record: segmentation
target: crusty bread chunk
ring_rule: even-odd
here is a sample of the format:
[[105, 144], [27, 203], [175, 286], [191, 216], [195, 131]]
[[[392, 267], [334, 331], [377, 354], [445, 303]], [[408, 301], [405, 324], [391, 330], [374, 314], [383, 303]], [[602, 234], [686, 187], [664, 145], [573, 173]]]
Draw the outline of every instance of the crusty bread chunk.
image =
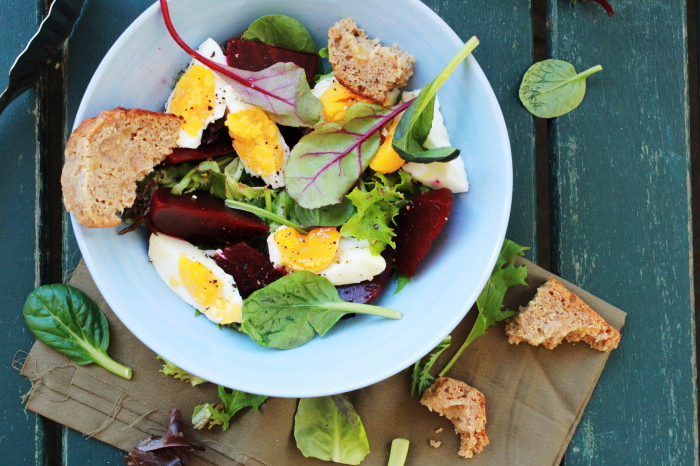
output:
[[446, 416], [453, 424], [456, 432], [460, 435], [460, 446], [459, 455], [466, 458], [471, 458], [474, 454], [482, 451], [483, 447], [489, 443], [485, 429], [486, 420], [485, 397], [481, 392], [461, 381], [445, 377], [440, 377], [422, 395], [421, 403], [431, 411], [435, 411], [442, 416]]
[[104, 111], [95, 117], [84, 120], [70, 136], [65, 149], [65, 162], [61, 179], [65, 209], [74, 212], [79, 223], [89, 227], [110, 227], [118, 225], [121, 221], [117, 214], [134, 203], [136, 192], [136, 182], [142, 179], [176, 147], [182, 118], [171, 114], [153, 112], [139, 109], [126, 109], [118, 107], [110, 111]]
[[329, 60], [332, 65], [336, 79], [347, 88], [380, 104], [390, 100], [390, 93], [396, 89], [406, 85], [413, 72], [414, 57], [402, 51], [396, 46], [381, 46], [378, 39], [373, 40], [349, 18], [345, 18], [334, 24], [329, 30]]
[[521, 307], [517, 315], [508, 320], [505, 330], [510, 344], [517, 344], [524, 341], [534, 346], [541, 345], [549, 349], [556, 347], [564, 340], [572, 342], [583, 341], [599, 351], [610, 351], [618, 346], [620, 339], [620, 333], [612, 327], [576, 295], [568, 290], [557, 280], [550, 278], [546, 283], [539, 287], [536, 295], [525, 307]]

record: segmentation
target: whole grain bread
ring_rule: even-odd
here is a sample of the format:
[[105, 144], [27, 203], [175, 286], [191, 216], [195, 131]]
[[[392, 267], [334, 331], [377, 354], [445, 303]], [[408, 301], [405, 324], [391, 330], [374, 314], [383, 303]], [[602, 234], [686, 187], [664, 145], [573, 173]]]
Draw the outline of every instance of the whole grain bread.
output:
[[329, 60], [332, 65], [336, 79], [347, 88], [380, 104], [390, 100], [390, 93], [399, 88], [406, 85], [413, 72], [414, 57], [402, 51], [396, 46], [381, 46], [378, 39], [372, 39], [348, 17], [337, 22], [328, 31], [329, 41]]
[[110, 111], [104, 111], [95, 117], [84, 120], [70, 136], [65, 149], [65, 160], [61, 180], [63, 191], [63, 199], [66, 210], [74, 212], [79, 223], [89, 227], [109, 227], [118, 225], [121, 221], [117, 214], [134, 203], [136, 192], [136, 182], [142, 179], [176, 147], [181, 121], [180, 117], [170, 114], [118, 107]]
[[469, 458], [482, 451], [483, 447], [489, 443], [485, 429], [486, 422], [485, 397], [481, 392], [461, 381], [445, 377], [440, 377], [422, 394], [421, 403], [431, 411], [435, 411], [442, 416], [446, 416], [453, 424], [456, 432], [460, 435], [460, 449], [458, 453], [461, 457]]
[[576, 295], [568, 290], [556, 279], [550, 278], [547, 282], [538, 288], [536, 296], [525, 307], [521, 307], [517, 315], [508, 320], [505, 328], [509, 343], [516, 344], [526, 342], [534, 346], [541, 345], [549, 349], [556, 347], [564, 340], [571, 342], [583, 341], [599, 351], [610, 351], [618, 346], [620, 339], [620, 333], [610, 325]]

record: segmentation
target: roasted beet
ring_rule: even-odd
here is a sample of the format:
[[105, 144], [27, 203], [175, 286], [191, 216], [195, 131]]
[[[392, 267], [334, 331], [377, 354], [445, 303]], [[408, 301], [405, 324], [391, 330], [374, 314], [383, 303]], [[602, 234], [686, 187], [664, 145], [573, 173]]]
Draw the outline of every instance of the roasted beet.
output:
[[172, 165], [184, 162], [189, 162], [207, 159], [234, 152], [231, 139], [227, 131], [219, 131], [217, 139], [209, 143], [202, 143], [197, 149], [181, 148], [174, 148], [172, 154], [168, 155], [162, 163], [164, 165]]
[[355, 284], [336, 286], [340, 297], [344, 301], [364, 304], [368, 304], [378, 297], [386, 284], [392, 272], [392, 264], [395, 250], [387, 248], [382, 254], [386, 261], [387, 265], [384, 271], [372, 278], [372, 280], [368, 280]]
[[253, 71], [260, 71], [280, 62], [291, 62], [304, 69], [306, 73], [307, 80], [311, 81], [317, 70], [318, 64], [318, 55], [310, 53], [293, 51], [256, 42], [245, 40], [238, 38], [231, 38], [226, 45], [226, 52], [228, 63], [231, 67], [244, 70]]
[[408, 277], [413, 276], [420, 262], [427, 253], [431, 245], [447, 221], [452, 204], [452, 193], [447, 189], [443, 188], [421, 194], [407, 204], [397, 218], [396, 236], [395, 240], [396, 246], [396, 257], [395, 261], [399, 269]]
[[197, 192], [178, 196], [171, 194], [168, 188], [160, 188], [153, 194], [150, 209], [150, 217], [152, 224], [158, 231], [195, 243], [207, 246], [227, 245], [246, 240], [269, 231], [269, 227], [255, 215], [226, 207], [222, 200], [206, 192]]
[[217, 264], [227, 273], [233, 277], [243, 298], [246, 298], [255, 291], [268, 285], [287, 274], [284, 270], [276, 269], [265, 254], [244, 242], [241, 242], [223, 249], [219, 254], [213, 257]]

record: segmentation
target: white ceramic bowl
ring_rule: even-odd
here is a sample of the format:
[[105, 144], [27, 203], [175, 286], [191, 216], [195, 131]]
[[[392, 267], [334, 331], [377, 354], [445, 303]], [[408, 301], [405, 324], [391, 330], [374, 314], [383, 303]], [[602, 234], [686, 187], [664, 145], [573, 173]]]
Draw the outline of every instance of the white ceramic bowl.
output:
[[[203, 317], [195, 318], [193, 309], [176, 297], [160, 279], [149, 262], [145, 232], [116, 235], [121, 228], [89, 229], [72, 220], [80, 249], [101, 292], [124, 324], [147, 346], [180, 367], [214, 383], [256, 394], [286, 397], [306, 397], [340, 393], [370, 385], [401, 371], [433, 349], [461, 321], [476, 299], [491, 272], [504, 237], [509, 216], [512, 188], [512, 165], [507, 131], [496, 97], [475, 59], [470, 57], [450, 77], [439, 92], [446, 122], [454, 146], [461, 148], [471, 184], [468, 194], [456, 195], [450, 220], [409, 285], [395, 296], [391, 282], [377, 303], [402, 311], [404, 319], [397, 321], [364, 315], [343, 320], [326, 335], [296, 349], [284, 351], [261, 347], [235, 329], [220, 329]], [[284, 14], [297, 18], [309, 29], [319, 47], [325, 46], [327, 28], [340, 18], [351, 17], [373, 37], [379, 37], [384, 44], [396, 44], [416, 58], [415, 74], [407, 90], [430, 82], [463, 43], [437, 15], [417, 0], [307, 0], [303, 2], [272, 0], [170, 0], [173, 23], [183, 38], [194, 48], [209, 36], [221, 43], [244, 30], [252, 21], [265, 14]], [[76, 124], [105, 110], [120, 106], [161, 111], [177, 73], [191, 60], [168, 35], [157, 2], [140, 16], [115, 43], [92, 78], [77, 113]], [[479, 47], [490, 47], [487, 37]]]

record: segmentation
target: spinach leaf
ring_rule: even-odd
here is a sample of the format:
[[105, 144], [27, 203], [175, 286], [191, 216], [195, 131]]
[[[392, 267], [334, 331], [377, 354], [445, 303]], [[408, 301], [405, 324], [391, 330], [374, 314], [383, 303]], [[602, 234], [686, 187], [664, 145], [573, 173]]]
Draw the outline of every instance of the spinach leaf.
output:
[[285, 49], [299, 52], [316, 53], [317, 49], [312, 37], [306, 28], [296, 19], [283, 15], [266, 15], [253, 22], [241, 36], [241, 39], [253, 41]]
[[429, 357], [425, 364], [421, 364], [421, 360], [416, 361], [414, 365], [411, 380], [411, 394], [412, 396], [416, 395], [421, 396], [424, 391], [432, 384], [434, 378], [430, 373], [430, 371], [439, 357], [451, 344], [451, 335], [448, 335], [435, 349], [435, 350]]
[[598, 65], [578, 74], [570, 63], [561, 60], [549, 59], [534, 64], [525, 72], [519, 91], [519, 97], [526, 109], [536, 116], [543, 118], [554, 118], [565, 114], [577, 108], [584, 98], [586, 90], [585, 78], [603, 69]]
[[355, 183], [379, 148], [380, 142], [380, 129], [408, 106], [408, 102], [390, 110], [377, 105], [357, 102], [348, 109], [344, 119], [339, 122], [326, 123], [304, 136], [293, 148], [284, 171], [284, 175], [287, 191], [301, 207], [311, 209], [340, 203], [347, 192]]
[[355, 210], [351, 200], [346, 197], [340, 203], [326, 206], [314, 209], [307, 209], [302, 207], [295, 202], [292, 208], [291, 215], [299, 223], [305, 227], [339, 226], [344, 224], [353, 214]]
[[321, 337], [332, 328], [343, 315], [350, 313], [372, 314], [393, 319], [401, 319], [401, 314], [396, 310], [371, 305], [345, 302], [339, 296], [337, 290], [327, 278], [319, 276], [307, 271], [300, 271], [285, 276], [269, 285], [251, 294], [244, 302], [241, 329], [260, 345], [281, 349], [291, 349], [302, 345], [314, 338], [317, 332]]
[[109, 329], [107, 320], [102, 312], [92, 299], [76, 288], [61, 284], [41, 286], [30, 293], [24, 305], [23, 312], [27, 326], [39, 340], [70, 358], [80, 366], [94, 362], [115, 374], [128, 379], [132, 376], [131, 368], [121, 365], [109, 357], [107, 353], [109, 342]]
[[392, 146], [401, 158], [409, 162], [425, 163], [438, 162], [447, 162], [459, 156], [459, 150], [453, 147], [442, 147], [426, 150], [422, 146], [429, 134], [431, 129], [434, 111], [436, 93], [445, 81], [462, 61], [478, 46], [479, 42], [476, 37], [472, 37], [462, 47], [433, 81], [423, 88], [417, 98], [413, 100], [411, 104], [401, 118], [394, 135]]
[[348, 399], [345, 395], [335, 395], [322, 397], [300, 399], [294, 421], [294, 435], [297, 446], [305, 457], [313, 457], [326, 461], [354, 465], [360, 464], [365, 457], [370, 451], [368, 439], [361, 419]]
[[247, 407], [252, 407], [257, 410], [261, 404], [267, 400], [268, 396], [249, 394], [245, 392], [233, 390], [229, 394], [224, 386], [218, 385], [218, 393], [221, 403], [213, 404], [208, 403], [196, 406], [193, 411], [192, 422], [195, 429], [200, 430], [206, 427], [210, 428], [216, 425], [221, 425], [223, 431], [226, 431], [230, 425], [230, 419], [240, 410]]
[[157, 358], [165, 362], [159, 372], [172, 376], [176, 379], [189, 383], [193, 386], [208, 382], [207, 381], [184, 370], [179, 367], [168, 361], [164, 358], [158, 355]]
[[514, 315], [515, 311], [503, 311], [503, 300], [509, 288], [516, 285], [526, 285], [527, 270], [525, 266], [514, 266], [511, 260], [516, 255], [523, 255], [527, 247], [523, 247], [505, 238], [491, 276], [476, 301], [478, 316], [474, 326], [465, 341], [454, 356], [437, 376], [442, 377], [449, 371], [466, 349], [476, 338], [486, 333], [487, 329], [496, 323]]

